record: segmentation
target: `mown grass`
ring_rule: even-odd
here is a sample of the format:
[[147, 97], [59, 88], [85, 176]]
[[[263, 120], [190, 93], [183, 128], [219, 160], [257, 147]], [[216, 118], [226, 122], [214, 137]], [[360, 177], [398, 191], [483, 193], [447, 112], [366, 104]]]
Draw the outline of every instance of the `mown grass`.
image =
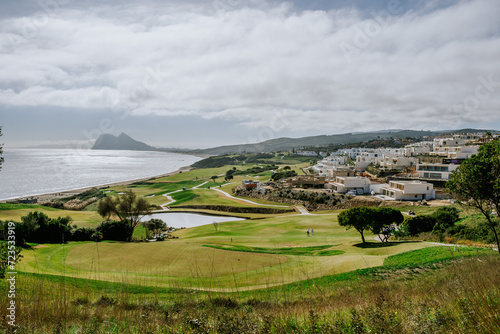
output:
[[0, 203], [0, 211], [12, 210], [29, 209], [38, 209], [43, 208], [42, 206], [31, 204], [20, 204], [4, 203]]
[[[423, 262], [407, 266], [386, 266], [359, 270], [259, 290], [223, 292], [192, 290], [181, 287], [165, 287], [136, 285], [126, 281], [116, 283], [94, 280], [35, 274], [19, 273], [16, 281], [18, 309], [16, 315], [18, 333], [252, 333], [481, 333], [497, 333], [500, 326], [500, 258], [496, 255], [492, 256], [462, 257], [459, 250], [455, 258], [433, 263], [432, 254], [414, 254]], [[0, 299], [0, 314], [5, 320], [8, 299]], [[8, 286], [5, 280], [0, 282], [0, 293], [6, 294]], [[9, 329], [4, 320], [0, 324], [0, 331]]]
[[[309, 278], [352, 271], [357, 269], [382, 265], [386, 257], [403, 252], [431, 246], [425, 243], [410, 242], [385, 244], [381, 247], [359, 247], [360, 237], [356, 231], [352, 230], [347, 231], [336, 222], [337, 214], [320, 216], [307, 216], [291, 215], [262, 219], [223, 223], [217, 230], [211, 224], [173, 232], [179, 239], [153, 243], [69, 243], [65, 245], [46, 245], [36, 250], [26, 253], [20, 269], [29, 272], [43, 272], [53, 274], [70, 274], [76, 277], [94, 277], [98, 263], [103, 270], [97, 270], [102, 280], [117, 281], [124, 279], [134, 283], [137, 278], [141, 284], [163, 286], [178, 284], [188, 287], [208, 288], [226, 290], [237, 289], [255, 289], [263, 286], [284, 284]], [[222, 249], [202, 247], [208, 244], [223, 247], [239, 246], [239, 250], [255, 250], [255, 252], [230, 251]], [[306, 233], [307, 228], [314, 228], [315, 232], [314, 237], [308, 237]], [[305, 251], [317, 256], [301, 256]], [[333, 245], [328, 248], [324, 245]]]
[[[199, 180], [201, 179], [205, 180], [209, 180], [211, 176], [224, 174], [228, 170], [234, 166], [223, 166], [225, 167], [211, 168], [195, 169], [191, 171], [187, 172], [179, 173], [174, 175], [161, 178], [154, 180], [154, 182], [175, 182], [184, 181]], [[239, 167], [241, 166], [236, 166]]]
[[305, 256], [328, 256], [339, 255], [344, 253], [344, 251], [338, 250], [325, 250], [325, 249], [333, 247], [332, 245], [327, 245], [304, 247], [273, 248], [254, 247], [242, 246], [237, 245], [231, 246], [205, 245], [203, 246], [207, 247], [231, 251], [246, 252], [255, 253], [278, 254], [284, 255]]
[[199, 181], [182, 181], [170, 183], [170, 182], [153, 183], [144, 185], [138, 185], [135, 189], [146, 189], [150, 192], [145, 196], [152, 195], [157, 195], [157, 196], [165, 194], [171, 192], [183, 189], [184, 188], [189, 189], [199, 185], [205, 182], [201, 180]]
[[178, 192], [169, 195], [176, 201], [170, 205], [179, 205], [193, 200], [194, 199], [199, 197], [200, 195], [196, 193], [192, 190], [188, 190], [184, 191]]
[[448, 260], [465, 257], [476, 256], [491, 255], [495, 254], [495, 251], [489, 249], [485, 249], [470, 247], [440, 246], [442, 247], [431, 247], [408, 252], [406, 252], [390, 256], [384, 260], [384, 266], [406, 266], [424, 264], [435, 263]]
[[227, 183], [226, 181], [215, 181], [210, 180], [208, 183], [204, 184], [198, 188], [206, 188], [204, 189], [211, 188], [218, 188], [223, 185]]
[[95, 226], [103, 220], [96, 211], [77, 211], [63, 210], [45, 207], [41, 206], [38, 206], [34, 208], [12, 208], [14, 209], [0, 211], [0, 220], [9, 221], [15, 221], [20, 222], [22, 217], [34, 211], [42, 212], [51, 218], [54, 218], [70, 216], [72, 219], [72, 225], [75, 224], [81, 227], [90, 227]]

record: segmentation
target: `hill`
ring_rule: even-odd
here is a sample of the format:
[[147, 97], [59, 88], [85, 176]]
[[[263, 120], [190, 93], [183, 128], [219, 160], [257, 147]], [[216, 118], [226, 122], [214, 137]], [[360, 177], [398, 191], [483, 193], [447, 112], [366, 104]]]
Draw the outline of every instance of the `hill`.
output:
[[442, 131], [438, 132], [428, 131], [404, 130], [397, 130], [381, 131], [358, 133], [350, 133], [334, 135], [323, 135], [298, 138], [280, 138], [268, 140], [260, 143], [224, 146], [200, 150], [191, 151], [190, 153], [208, 155], [217, 155], [231, 153], [240, 153], [247, 152], [251, 153], [268, 152], [276, 152], [274, 151], [297, 149], [304, 147], [354, 143], [374, 139], [378, 137], [383, 138], [404, 138], [408, 137], [419, 138], [427, 136], [431, 137], [451, 132], [455, 133], [468, 132], [478, 132], [486, 130], [479, 130], [467, 129], [467, 131], [463, 130], [451, 131]]
[[142, 142], [134, 140], [129, 136], [122, 132], [119, 136], [115, 136], [110, 134], [101, 134], [94, 144], [92, 148], [94, 150], [123, 150], [146, 151], [157, 151], [158, 149], [154, 147], [148, 145]]

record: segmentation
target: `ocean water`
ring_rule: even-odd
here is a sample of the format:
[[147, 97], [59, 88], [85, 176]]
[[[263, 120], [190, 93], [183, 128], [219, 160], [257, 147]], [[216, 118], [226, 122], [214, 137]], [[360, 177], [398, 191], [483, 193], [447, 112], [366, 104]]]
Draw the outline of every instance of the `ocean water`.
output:
[[14, 149], [4, 148], [4, 155], [5, 160], [0, 171], [0, 200], [58, 192], [156, 176], [175, 171], [181, 167], [190, 165], [201, 159], [195, 156], [160, 152], [92, 150], [50, 149]]

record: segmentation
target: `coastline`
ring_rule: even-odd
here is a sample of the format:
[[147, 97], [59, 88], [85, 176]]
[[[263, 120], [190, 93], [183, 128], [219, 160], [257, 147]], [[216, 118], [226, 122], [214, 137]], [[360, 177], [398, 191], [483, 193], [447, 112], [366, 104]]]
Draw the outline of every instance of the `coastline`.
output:
[[0, 200], [0, 203], [6, 203], [26, 199], [37, 199], [37, 204], [47, 202], [59, 198], [63, 198], [71, 196], [80, 194], [86, 191], [94, 188], [101, 189], [114, 186], [123, 185], [129, 185], [137, 182], [151, 180], [166, 177], [193, 170], [194, 168], [190, 166], [183, 166], [175, 171], [159, 175], [142, 178], [110, 183], [87, 187], [68, 190], [57, 192], [41, 194], [24, 196], [10, 199]]

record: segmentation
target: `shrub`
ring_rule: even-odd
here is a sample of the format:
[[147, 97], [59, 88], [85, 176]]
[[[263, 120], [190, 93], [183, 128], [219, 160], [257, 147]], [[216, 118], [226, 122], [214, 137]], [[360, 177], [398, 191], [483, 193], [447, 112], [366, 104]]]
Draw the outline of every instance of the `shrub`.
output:
[[407, 235], [414, 236], [420, 233], [425, 232], [431, 232], [436, 224], [436, 220], [433, 216], [429, 215], [419, 215], [421, 216], [406, 217], [401, 227], [402, 231], [400, 231], [402, 235]]
[[445, 206], [447, 207], [442, 207], [436, 210], [432, 215], [435, 220], [435, 225], [433, 229], [434, 232], [442, 232], [454, 226], [459, 219], [459, 212], [457, 208], [449, 206]]
[[70, 237], [72, 241], [88, 241], [92, 240], [92, 235], [94, 234], [95, 230], [94, 228], [86, 227], [81, 227], [73, 230]]
[[102, 239], [105, 240], [123, 241], [127, 241], [130, 234], [130, 226], [126, 222], [116, 221], [104, 221], [94, 230], [102, 234]]
[[69, 217], [59, 217], [53, 220], [43, 213], [35, 211], [36, 212], [30, 212], [28, 215], [21, 217], [22, 223], [22, 234], [27, 242], [44, 243], [60, 243], [65, 242], [71, 238], [71, 230], [70, 223], [72, 219]]

